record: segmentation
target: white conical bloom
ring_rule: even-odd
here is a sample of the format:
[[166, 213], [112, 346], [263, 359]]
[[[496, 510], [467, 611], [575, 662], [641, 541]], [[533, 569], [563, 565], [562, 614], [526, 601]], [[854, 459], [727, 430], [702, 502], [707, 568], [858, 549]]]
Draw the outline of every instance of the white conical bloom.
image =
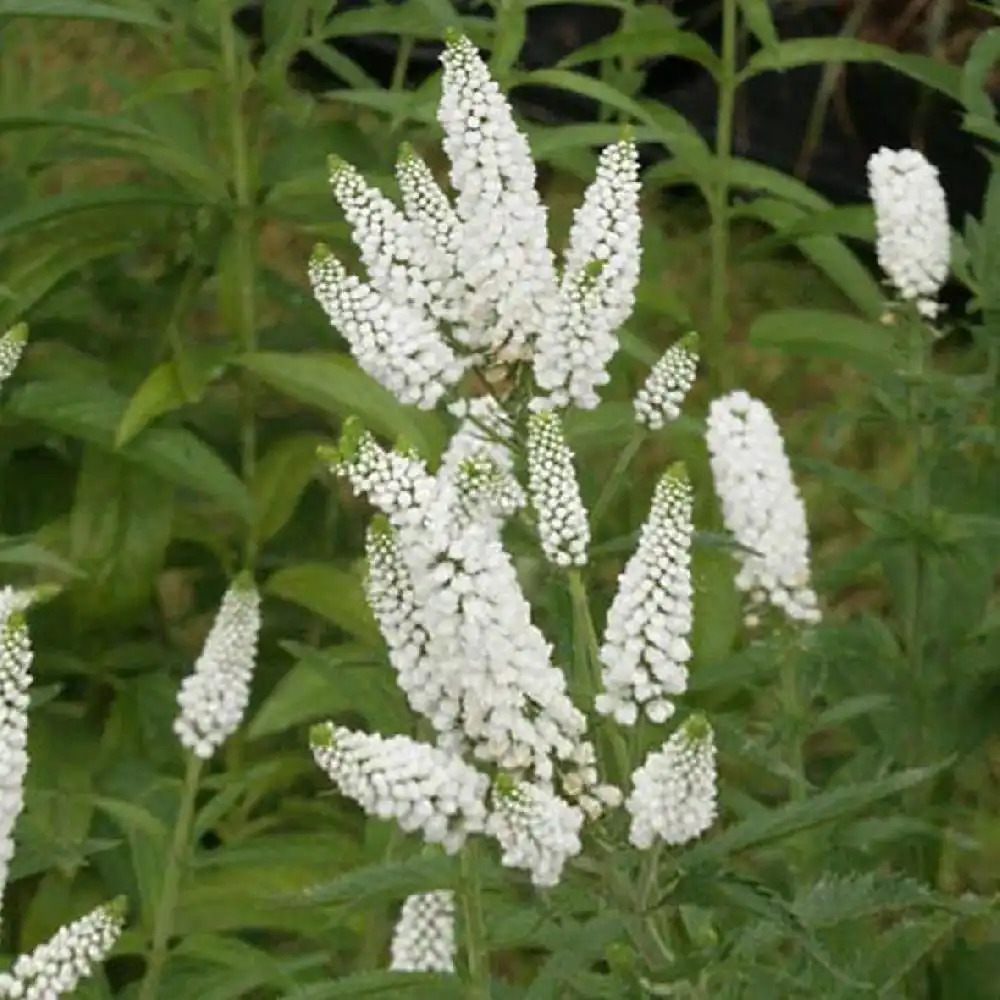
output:
[[29, 693], [31, 674], [32, 652], [28, 630], [21, 613], [31, 600], [30, 594], [7, 587], [0, 591], [0, 897], [6, 884], [8, 870], [14, 851], [13, 830], [23, 807], [23, 787], [28, 764], [27, 742]]
[[583, 505], [573, 463], [573, 455], [565, 440], [561, 421], [557, 412], [546, 410], [531, 414], [528, 421], [527, 456], [530, 495], [538, 520], [538, 530], [543, 550], [548, 561], [559, 567], [581, 566], [586, 563], [590, 536], [587, 513]]
[[618, 590], [609, 610], [604, 639], [600, 650], [603, 692], [596, 698], [595, 707], [599, 713], [613, 716], [619, 724], [630, 725], [636, 721], [640, 706], [652, 722], [663, 722], [675, 712], [671, 698], [686, 691], [691, 650], [688, 640], [692, 626], [691, 556], [693, 493], [683, 465], [672, 467], [658, 482], [648, 517], [641, 531], [638, 546], [619, 578]]
[[550, 395], [553, 405], [595, 408], [600, 401], [596, 391], [610, 380], [606, 367], [618, 348], [617, 330], [632, 312], [639, 273], [641, 223], [638, 205], [639, 192], [637, 151], [634, 142], [625, 139], [602, 150], [595, 178], [574, 216], [556, 308], [548, 323], [541, 327], [534, 348], [534, 369], [536, 384]]
[[343, 794], [357, 802], [368, 815], [384, 820], [395, 820], [404, 832], [420, 831], [426, 842], [440, 844], [447, 853], [454, 853], [461, 848], [468, 834], [483, 830], [486, 818], [485, 798], [489, 785], [488, 778], [453, 754], [402, 735], [389, 737], [352, 731], [330, 723], [313, 727], [310, 733], [310, 742], [315, 760]]
[[173, 727], [183, 746], [202, 759], [209, 759], [218, 748], [240, 725], [249, 700], [250, 684], [255, 664], [258, 638], [261, 623], [259, 594], [250, 578], [239, 578], [228, 589], [193, 671], [182, 683], [178, 696], [179, 713]]
[[59, 929], [53, 937], [35, 949], [31, 954], [18, 957], [9, 973], [0, 974], [0, 997], [16, 1000], [55, 1000], [73, 993], [80, 981], [92, 973], [94, 968], [105, 959], [121, 933], [124, 920], [124, 899], [99, 907], [83, 917]]
[[386, 297], [372, 285], [351, 276], [326, 247], [316, 247], [310, 260], [309, 273], [315, 297], [348, 344], [350, 351], [361, 368], [405, 404], [431, 410], [447, 389], [461, 377], [466, 367], [444, 340], [430, 316], [412, 305], [399, 304]]
[[511, 108], [473, 44], [465, 37], [449, 37], [442, 55], [442, 93], [437, 115], [444, 132], [443, 148], [451, 163], [450, 177], [457, 196], [455, 211], [461, 223], [459, 270], [468, 289], [461, 331], [455, 333], [466, 345], [475, 348], [514, 350], [527, 343], [544, 324], [556, 286], [553, 258], [547, 242], [547, 211], [535, 188], [536, 174], [527, 141], [514, 122]]
[[635, 397], [634, 409], [637, 422], [655, 431], [680, 417], [682, 404], [695, 380], [698, 362], [697, 334], [691, 333], [669, 348], [653, 367], [646, 381]]
[[694, 716], [676, 731], [659, 750], [650, 753], [642, 765], [632, 775], [633, 790], [624, 803], [631, 816], [629, 840], [638, 849], [648, 849], [658, 840], [674, 846], [684, 844], [705, 832], [715, 820], [717, 809], [716, 751], [712, 729], [703, 716]]
[[768, 601], [795, 621], [810, 623], [820, 620], [816, 596], [810, 584], [808, 527], [803, 502], [795, 484], [780, 431], [766, 405], [742, 391], [735, 391], [713, 401], [708, 412], [706, 439], [716, 491], [721, 503], [724, 523], [741, 547], [735, 554], [740, 566], [735, 585], [750, 596], [755, 606]]
[[391, 957], [390, 970], [405, 972], [428, 972], [453, 973], [456, 949], [455, 930], [455, 903], [453, 891], [442, 890], [410, 895], [403, 904], [393, 932], [390, 951]]
[[10, 377], [20, 360], [26, 346], [28, 330], [26, 324], [18, 324], [6, 332], [0, 339], [0, 385]]
[[486, 832], [497, 840], [501, 849], [501, 861], [504, 866], [528, 870], [533, 884], [539, 887], [550, 887], [559, 883], [566, 861], [581, 851], [580, 831], [584, 819], [580, 808], [570, 805], [545, 786], [522, 782], [510, 787], [497, 787], [493, 797], [493, 810], [488, 820]]
[[869, 192], [875, 211], [878, 263], [903, 300], [915, 302], [922, 315], [932, 319], [940, 309], [937, 297], [948, 275], [950, 254], [950, 229], [946, 199], [937, 169], [919, 152], [913, 149], [892, 150], [884, 147], [873, 153], [868, 162]]

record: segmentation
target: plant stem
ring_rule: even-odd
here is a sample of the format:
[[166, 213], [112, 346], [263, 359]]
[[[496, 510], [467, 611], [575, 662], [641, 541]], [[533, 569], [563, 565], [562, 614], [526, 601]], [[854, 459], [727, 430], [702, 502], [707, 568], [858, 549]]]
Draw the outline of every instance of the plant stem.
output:
[[597, 500], [592, 509], [590, 517], [590, 525], [591, 533], [595, 531], [603, 515], [611, 502], [617, 495], [624, 482], [625, 474], [639, 450], [645, 438], [643, 427], [637, 425], [636, 429], [628, 442], [619, 454], [617, 461], [610, 475], [605, 481]]
[[180, 883], [187, 861], [194, 811], [202, 765], [202, 760], [193, 754], [189, 754], [173, 836], [154, 918], [152, 945], [145, 975], [138, 996], [138, 1000], [156, 1000], [167, 956], [167, 949], [173, 929]]
[[803, 750], [803, 734], [802, 724], [805, 716], [801, 699], [797, 664], [792, 654], [791, 644], [792, 640], [788, 635], [781, 657], [780, 672], [781, 698], [783, 710], [788, 727], [788, 742], [791, 800], [800, 802], [806, 798], [807, 788]]
[[705, 346], [706, 365], [713, 394], [725, 392], [730, 383], [728, 360], [726, 356], [727, 340], [730, 323], [728, 278], [730, 249], [729, 182], [737, 74], [736, 58], [737, 40], [737, 0], [723, 0], [722, 20], [721, 65], [718, 78], [718, 103], [716, 127], [716, 151], [709, 203], [711, 222], [710, 321]]
[[[236, 327], [234, 334], [241, 349], [249, 354], [256, 350], [256, 222], [254, 205], [251, 154], [247, 133], [244, 103], [245, 90], [237, 49], [236, 37], [229, 4], [224, 0], [220, 0], [218, 6], [227, 98], [227, 115], [230, 127], [230, 149], [234, 207], [233, 231], [236, 267], [235, 280], [239, 290], [235, 315]], [[244, 373], [240, 392], [241, 428], [241, 467], [242, 477], [248, 489], [252, 487], [256, 469], [257, 434], [255, 411], [255, 384], [250, 373]], [[255, 563], [257, 543], [253, 526], [247, 532], [244, 554], [244, 568], [249, 569]]]
[[467, 976], [466, 1000], [487, 1000], [491, 997], [489, 959], [486, 943], [486, 931], [481, 899], [478, 868], [478, 846], [472, 839], [466, 843], [461, 855], [461, 876], [460, 891]]

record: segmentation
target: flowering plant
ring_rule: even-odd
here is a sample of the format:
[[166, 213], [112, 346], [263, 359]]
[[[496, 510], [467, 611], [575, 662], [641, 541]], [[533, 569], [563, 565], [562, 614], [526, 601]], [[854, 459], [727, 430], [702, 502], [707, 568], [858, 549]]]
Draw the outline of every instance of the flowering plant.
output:
[[[699, 711], [674, 719], [688, 686], [693, 608], [694, 486], [681, 462], [664, 470], [598, 641], [585, 582], [591, 526], [564, 431], [565, 412], [598, 407], [621, 326], [633, 309], [640, 257], [638, 156], [628, 135], [603, 150], [558, 264], [549, 247], [546, 210], [537, 193], [531, 150], [473, 44], [457, 35], [445, 45], [440, 118], [454, 203], [412, 149], [404, 149], [397, 166], [401, 209], [341, 160], [331, 163], [331, 188], [347, 219], [368, 278], [356, 277], [323, 246], [314, 253], [309, 270], [315, 295], [365, 371], [404, 402], [426, 409], [446, 405], [457, 425], [436, 471], [405, 442], [389, 449], [353, 420], [323, 459], [379, 512], [368, 531], [366, 591], [398, 680], [426, 738], [358, 732], [330, 722], [311, 731], [312, 753], [340, 791], [376, 818], [391, 819], [443, 851], [462, 854], [463, 969], [478, 997], [488, 995], [489, 972], [479, 936], [478, 837], [495, 844], [502, 868], [522, 870], [543, 891], [630, 844], [642, 869], [646, 904], [661, 891], [656, 872], [665, 848], [682, 846], [708, 831], [717, 817], [716, 744], [710, 720]], [[813, 624], [820, 616], [810, 582], [805, 516], [776, 425], [763, 403], [737, 391], [717, 399], [709, 410], [707, 438], [715, 484], [741, 569], [736, 579], [755, 621], [771, 605], [791, 623]], [[536, 619], [503, 536], [513, 520], [529, 528], [549, 565], [576, 597], [583, 619], [569, 673]], [[392, 966], [399, 970], [450, 971], [456, 967], [455, 899], [440, 885], [405, 901], [392, 943]], [[676, 419], [697, 371], [697, 338], [691, 334], [668, 349], [635, 399], [635, 422], [653, 431]]]

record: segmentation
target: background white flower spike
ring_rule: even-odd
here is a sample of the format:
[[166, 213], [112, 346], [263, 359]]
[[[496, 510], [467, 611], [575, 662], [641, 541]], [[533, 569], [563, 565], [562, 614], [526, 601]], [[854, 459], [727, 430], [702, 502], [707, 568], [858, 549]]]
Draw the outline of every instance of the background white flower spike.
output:
[[203, 760], [210, 758], [218, 748], [240, 725], [249, 700], [250, 686], [256, 659], [258, 637], [261, 623], [259, 594], [249, 576], [241, 576], [228, 588], [192, 673], [185, 678], [178, 694], [179, 713], [174, 724], [175, 731], [183, 746]]
[[640, 710], [653, 722], [663, 722], [675, 712], [672, 698], [686, 691], [691, 648], [688, 641], [693, 621], [693, 593], [690, 550], [693, 531], [693, 492], [684, 466], [678, 463], [664, 474], [655, 489], [650, 512], [640, 534], [638, 546], [620, 576], [617, 593], [609, 610], [606, 629], [600, 652], [603, 691], [596, 697], [595, 708], [599, 713], [612, 716], [619, 724], [632, 725], [637, 721]]
[[447, 853], [454, 853], [462, 847], [468, 834], [483, 831], [487, 814], [485, 799], [489, 785], [488, 778], [459, 757], [439, 748], [399, 735], [386, 738], [379, 735], [356, 732], [329, 723], [315, 726], [310, 732], [310, 742], [315, 760], [343, 794], [357, 802], [368, 815], [385, 820], [394, 819], [404, 832], [420, 831], [427, 843], [440, 844]]
[[571, 451], [565, 440], [561, 421], [558, 412], [548, 410], [534, 413], [528, 418], [527, 457], [530, 496], [538, 519], [537, 526], [543, 551], [549, 562], [561, 568], [586, 565], [590, 533], [587, 513], [583, 505]]
[[698, 361], [698, 338], [696, 333], [690, 332], [669, 348], [652, 368], [646, 381], [635, 397], [634, 409], [637, 422], [654, 431], [659, 430], [680, 416], [682, 405], [696, 378]]
[[13, 373], [22, 356], [27, 343], [28, 335], [28, 329], [26, 324], [17, 324], [0, 337], [0, 386], [4, 383]]
[[933, 319], [940, 311], [938, 295], [948, 275], [951, 236], [946, 198], [937, 169], [919, 151], [912, 149], [893, 150], [883, 147], [870, 156], [867, 167], [870, 196], [874, 206], [877, 236], [876, 245], [878, 263], [902, 299], [915, 303], [923, 317]]
[[52, 1000], [72, 994], [81, 980], [91, 974], [95, 967], [105, 959], [120, 936], [124, 922], [126, 900], [122, 898], [99, 907], [77, 920], [59, 929], [52, 937], [29, 954], [17, 957], [9, 973], [0, 974], [0, 997], [22, 1000]]
[[717, 812], [716, 750], [712, 728], [703, 716], [697, 714], [686, 721], [659, 750], [651, 752], [632, 776], [632, 791], [624, 804], [631, 817], [629, 840], [638, 849], [648, 849], [658, 841], [674, 846], [682, 845], [704, 833], [714, 822]]
[[782, 611], [792, 621], [809, 624], [821, 619], [816, 596], [811, 586], [808, 527], [802, 498], [794, 481], [779, 428], [766, 405], [743, 391], [735, 391], [713, 401], [709, 410], [706, 435], [713, 477], [725, 524], [741, 548], [734, 552], [740, 566], [735, 582], [739, 589], [750, 596], [753, 616], [766, 601]]
[[456, 949], [454, 892], [446, 890], [409, 895], [404, 902], [395, 926], [390, 947], [390, 971], [453, 973]]

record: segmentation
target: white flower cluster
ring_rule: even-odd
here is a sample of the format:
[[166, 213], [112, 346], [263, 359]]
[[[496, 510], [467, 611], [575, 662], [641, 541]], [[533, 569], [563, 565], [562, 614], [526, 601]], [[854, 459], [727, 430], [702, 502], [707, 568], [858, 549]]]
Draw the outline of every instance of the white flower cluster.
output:
[[624, 803], [631, 817], [629, 840], [638, 849], [648, 849], [658, 840], [673, 846], [681, 845], [701, 835], [712, 825], [717, 813], [716, 771], [714, 733], [703, 716], [694, 716], [674, 732], [660, 749], [650, 753], [632, 777], [633, 790]]
[[692, 652], [688, 640], [693, 623], [691, 557], [693, 491], [683, 466], [674, 466], [658, 482], [647, 519], [641, 531], [638, 546], [620, 576], [618, 589], [609, 612], [601, 653], [603, 692], [596, 698], [595, 709], [624, 725], [634, 725], [641, 707], [650, 720], [660, 724], [674, 713], [672, 698], [686, 691], [688, 675], [687, 664]]
[[923, 316], [932, 319], [939, 313], [938, 295], [948, 275], [950, 255], [950, 228], [945, 194], [939, 179], [939, 172], [921, 153], [913, 149], [892, 150], [883, 147], [871, 156], [867, 165], [870, 196], [875, 210], [877, 258], [880, 266], [902, 299], [914, 302]]
[[573, 218], [553, 320], [541, 328], [534, 349], [535, 380], [557, 406], [574, 405], [588, 410], [599, 404], [597, 389], [608, 382], [607, 365], [618, 348], [617, 330], [631, 313], [639, 274], [641, 221], [638, 206], [639, 187], [637, 150], [632, 140], [623, 140], [602, 150], [595, 178]]
[[390, 970], [405, 972], [428, 972], [453, 973], [456, 948], [455, 931], [455, 902], [453, 892], [445, 890], [410, 895], [404, 902], [395, 926], [390, 947]]
[[[551, 646], [531, 620], [531, 610], [519, 584], [514, 566], [501, 541], [502, 517], [509, 509], [508, 474], [484, 457], [455, 463], [447, 456], [438, 477], [425, 473], [431, 485], [406, 488], [414, 506], [402, 511], [394, 493], [392, 509], [382, 509], [397, 532], [390, 537], [385, 530], [372, 540], [367, 588], [380, 623], [385, 623], [390, 656], [411, 704], [429, 718], [443, 746], [457, 753], [469, 748], [475, 758], [511, 771], [531, 770], [543, 783], [553, 781], [556, 761], [580, 774], [591, 765], [593, 749], [585, 738], [585, 718], [568, 697], [565, 675], [551, 661]], [[348, 446], [341, 445], [339, 469], [357, 483]], [[367, 496], [376, 504], [385, 491]], [[416, 498], [430, 494], [426, 504]]]
[[6, 883], [9, 865], [14, 853], [13, 830], [23, 807], [23, 786], [28, 764], [27, 744], [29, 692], [31, 681], [30, 671], [33, 657], [28, 630], [21, 614], [30, 601], [30, 594], [7, 587], [0, 591], [0, 895]]
[[545, 556], [554, 566], [565, 567], [585, 565], [590, 537], [587, 513], [583, 504], [573, 462], [573, 455], [565, 440], [561, 419], [555, 410], [532, 413], [528, 420], [527, 457], [530, 496], [537, 515], [539, 536]]
[[185, 678], [178, 693], [179, 714], [175, 720], [174, 729], [182, 745], [201, 759], [208, 760], [240, 724], [249, 700], [250, 684], [255, 664], [258, 638], [261, 623], [259, 594], [251, 580], [241, 578], [234, 582], [227, 591], [192, 673]]
[[0, 998], [15, 1000], [54, 1000], [73, 992], [81, 980], [90, 974], [96, 965], [102, 962], [119, 937], [124, 921], [124, 901], [116, 901], [97, 908], [81, 918], [59, 929], [53, 937], [29, 954], [20, 956], [16, 959], [10, 972], [0, 974]]
[[27, 325], [19, 324], [0, 336], [0, 385], [10, 377], [22, 357], [27, 341]]
[[582, 809], [570, 805], [547, 787], [523, 782], [510, 787], [501, 787], [494, 790], [492, 811], [487, 824], [487, 832], [497, 840], [501, 849], [501, 861], [504, 866], [528, 870], [533, 884], [539, 887], [550, 887], [558, 884], [566, 861], [581, 851], [580, 832], [584, 816]]
[[512, 360], [534, 358], [534, 379], [552, 405], [597, 406], [597, 389], [608, 381], [606, 368], [617, 347], [616, 331], [632, 310], [639, 266], [638, 159], [634, 142], [625, 138], [602, 152], [596, 176], [574, 218], [560, 275], [548, 244], [547, 211], [536, 190], [536, 174], [527, 141], [514, 122], [512, 111], [475, 47], [465, 37], [453, 37], [442, 54], [442, 95], [438, 110], [455, 198], [453, 207], [424, 162], [406, 148], [395, 169], [402, 196], [402, 210], [365, 182], [355, 169], [336, 159], [331, 165], [331, 188], [349, 223], [368, 279], [352, 277], [326, 247], [318, 247], [309, 264], [314, 294], [364, 370], [405, 403], [430, 409], [455, 385], [472, 364], [502, 365]]
[[698, 366], [697, 336], [691, 332], [669, 348], [654, 366], [643, 386], [635, 396], [634, 409], [637, 422], [655, 431], [679, 417], [684, 399], [694, 383]]
[[483, 831], [487, 813], [485, 800], [489, 785], [488, 778], [453, 754], [402, 735], [389, 737], [352, 731], [330, 723], [313, 727], [309, 735], [314, 758], [343, 794], [357, 802], [368, 814], [384, 820], [394, 819], [405, 832], [420, 831], [427, 843], [440, 844], [447, 853], [454, 853], [460, 849], [469, 833]]
[[735, 585], [750, 596], [753, 605], [750, 620], [755, 620], [757, 608], [767, 600], [794, 621], [813, 624], [821, 617], [810, 579], [808, 528], [802, 499], [795, 484], [779, 428], [766, 405], [743, 391], [735, 391], [713, 401], [708, 412], [706, 439], [716, 491], [721, 503], [724, 523], [741, 548], [735, 553], [740, 565]]

